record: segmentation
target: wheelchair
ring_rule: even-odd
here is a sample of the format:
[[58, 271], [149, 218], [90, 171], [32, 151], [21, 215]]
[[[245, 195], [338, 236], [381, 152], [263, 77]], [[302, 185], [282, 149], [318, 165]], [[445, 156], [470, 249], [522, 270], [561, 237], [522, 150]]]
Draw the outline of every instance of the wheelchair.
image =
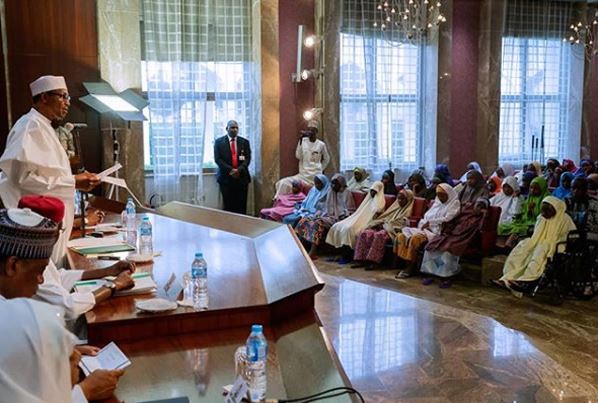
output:
[[565, 298], [571, 296], [578, 299], [586, 300], [592, 298], [598, 291], [598, 238], [590, 237], [584, 231], [571, 231], [568, 235], [567, 240], [558, 244], [555, 255], [548, 261], [545, 271], [537, 281], [531, 293], [532, 298], [546, 290], [553, 304], [561, 304]]

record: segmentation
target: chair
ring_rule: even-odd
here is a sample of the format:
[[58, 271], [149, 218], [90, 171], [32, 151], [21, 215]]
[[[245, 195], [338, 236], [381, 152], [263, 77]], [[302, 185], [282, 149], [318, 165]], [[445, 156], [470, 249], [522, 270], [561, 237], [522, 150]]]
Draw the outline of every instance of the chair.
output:
[[471, 242], [463, 256], [465, 258], [480, 258], [489, 256], [493, 253], [496, 246], [497, 236], [497, 228], [501, 213], [501, 208], [496, 206], [490, 206], [487, 211], [486, 215], [481, 225], [479, 236], [476, 236]]
[[354, 191], [351, 192], [353, 197], [354, 203], [356, 209], [358, 208], [365, 198], [367, 194], [366, 192]]
[[430, 205], [426, 199], [418, 197], [415, 197], [414, 199], [411, 216], [409, 218], [409, 227], [416, 227], [419, 222], [423, 217]]
[[390, 195], [384, 195], [385, 201], [385, 205], [384, 210], [388, 209], [389, 206], [396, 200], [396, 196]]

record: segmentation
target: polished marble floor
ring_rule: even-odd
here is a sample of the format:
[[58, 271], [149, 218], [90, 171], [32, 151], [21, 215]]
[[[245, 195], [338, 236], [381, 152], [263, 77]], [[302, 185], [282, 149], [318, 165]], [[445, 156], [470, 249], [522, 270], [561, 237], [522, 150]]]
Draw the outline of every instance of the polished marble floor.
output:
[[[398, 282], [393, 279], [394, 271], [367, 272], [321, 261], [315, 261], [327, 286], [316, 296], [316, 308], [325, 330], [332, 341], [343, 367], [354, 386], [363, 393], [367, 402], [589, 402], [598, 400], [598, 352], [594, 352], [598, 335], [595, 302], [565, 304], [561, 307], [551, 307], [532, 301], [518, 300], [503, 292], [467, 283], [459, 284], [448, 290], [421, 286], [418, 279]], [[570, 341], [562, 342], [571, 335], [576, 335]]]

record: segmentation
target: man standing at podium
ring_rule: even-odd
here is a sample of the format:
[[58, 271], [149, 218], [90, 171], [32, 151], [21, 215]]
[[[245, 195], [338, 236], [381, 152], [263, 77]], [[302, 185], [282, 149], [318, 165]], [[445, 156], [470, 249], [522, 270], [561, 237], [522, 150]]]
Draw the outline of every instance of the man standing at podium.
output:
[[223, 199], [224, 210], [241, 214], [246, 214], [246, 210], [248, 187], [251, 180], [248, 168], [251, 158], [250, 142], [246, 139], [238, 136], [238, 125], [236, 121], [232, 120], [228, 122], [226, 128], [228, 134], [217, 139], [214, 144], [214, 153], [215, 161], [218, 166], [217, 179]]

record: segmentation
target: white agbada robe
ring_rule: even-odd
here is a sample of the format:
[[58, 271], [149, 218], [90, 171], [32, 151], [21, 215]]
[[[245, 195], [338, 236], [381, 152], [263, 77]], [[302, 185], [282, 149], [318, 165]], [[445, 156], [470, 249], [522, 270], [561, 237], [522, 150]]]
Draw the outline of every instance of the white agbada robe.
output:
[[70, 293], [74, 283], [81, 279], [82, 271], [57, 270], [56, 265], [62, 266], [66, 251], [66, 245], [70, 236], [74, 219], [75, 178], [72, 174], [69, 160], [51, 125], [51, 121], [33, 108], [16, 122], [8, 136], [6, 149], [0, 158], [0, 195], [6, 208], [16, 208], [21, 197], [32, 194], [52, 196], [60, 199], [65, 204], [65, 215], [63, 221], [63, 230], [54, 248], [50, 263], [44, 272], [44, 283], [40, 285], [37, 295], [38, 299], [64, 308], [67, 319], [73, 319], [93, 308], [95, 299], [92, 293]]
[[94, 294], [90, 292], [70, 292], [77, 281], [81, 280], [83, 270], [72, 270], [58, 269], [51, 260], [43, 273], [44, 281], [40, 286], [34, 298], [63, 308], [66, 320], [74, 320], [94, 307], [96, 302]]
[[284, 194], [292, 193], [292, 184], [293, 180], [298, 180], [313, 185], [315, 176], [322, 173], [328, 165], [330, 161], [330, 157], [325, 143], [317, 138], [315, 142], [308, 141], [310, 139], [305, 138], [297, 144], [295, 156], [299, 161], [299, 173], [293, 176], [280, 179], [275, 185], [276, 191], [274, 198]]
[[552, 196], [546, 196], [542, 201], [548, 203], [555, 209], [556, 215], [550, 219], [546, 219], [540, 214], [537, 219], [532, 237], [525, 239], [518, 243], [508, 256], [503, 269], [503, 275], [499, 280], [506, 281], [514, 280], [517, 281], [533, 281], [539, 278], [543, 273], [546, 267], [547, 260], [555, 255], [557, 243], [565, 241], [569, 232], [576, 229], [575, 224], [566, 212], [566, 205], [563, 201]]
[[382, 182], [378, 181], [373, 184], [371, 189], [377, 191], [376, 195], [372, 198], [369, 192], [366, 197], [355, 212], [348, 217], [334, 224], [330, 229], [326, 238], [326, 243], [338, 248], [344, 245], [354, 248], [358, 234], [365, 229], [376, 214], [384, 211], [385, 204], [384, 189]]
[[8, 300], [0, 297], [0, 332], [3, 346], [0, 350], [0, 401], [5, 402], [34, 403], [57, 402], [70, 402], [76, 391], [72, 391], [69, 358], [77, 339], [65, 329], [62, 314], [58, 308], [31, 299], [19, 298]]
[[74, 219], [75, 180], [70, 167], [70, 163], [65, 151], [51, 125], [51, 121], [33, 108], [28, 113], [24, 115], [15, 123], [8, 136], [5, 150], [0, 159], [0, 170], [4, 171], [0, 175], [0, 196], [6, 208], [16, 208], [21, 197], [25, 195], [43, 195], [57, 197], [65, 204], [65, 215], [63, 221], [63, 230], [56, 244], [51, 258], [58, 266], [62, 266], [66, 251], [66, 245], [70, 237]]

